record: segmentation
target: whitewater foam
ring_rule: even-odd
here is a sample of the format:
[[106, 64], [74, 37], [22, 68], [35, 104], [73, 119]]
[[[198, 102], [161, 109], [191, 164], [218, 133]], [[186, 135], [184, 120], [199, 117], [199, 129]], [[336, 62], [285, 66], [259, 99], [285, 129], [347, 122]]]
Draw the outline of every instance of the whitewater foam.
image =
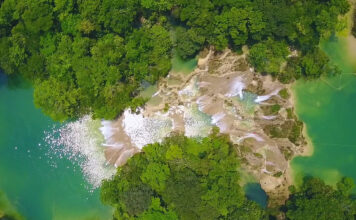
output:
[[196, 105], [191, 106], [193, 107], [187, 108], [186, 108], [184, 112], [185, 132], [185, 136], [190, 137], [204, 137], [208, 136], [210, 132], [212, 127], [211, 118], [207, 115], [200, 111]]
[[271, 93], [267, 95], [259, 96], [254, 100], [256, 103], [260, 103], [265, 101], [269, 99], [273, 96], [278, 94], [280, 90], [281, 89], [278, 89], [276, 90]]
[[[115, 172], [115, 168], [107, 164], [102, 146], [103, 141], [103, 136], [99, 131], [100, 121], [94, 120], [88, 115], [76, 121], [67, 123], [61, 126], [45, 132], [45, 142], [49, 145], [50, 153], [55, 154], [61, 158], [67, 158], [74, 163], [79, 165], [83, 174], [87, 181], [91, 184], [94, 189], [101, 185], [102, 180], [110, 178]], [[110, 131], [105, 131], [105, 135], [109, 135]]]
[[241, 77], [236, 77], [233, 81], [230, 90], [224, 95], [227, 97], [234, 97], [238, 95], [242, 100], [243, 98], [243, 90], [245, 89], [245, 85], [242, 81]]
[[126, 110], [123, 115], [124, 119], [123, 120], [122, 125], [126, 133], [130, 138], [133, 144], [141, 150], [145, 145], [150, 144], [157, 142], [161, 142], [173, 129], [173, 124], [172, 119], [164, 115], [159, 115], [157, 114], [151, 118], [152, 117], [145, 117], [141, 114], [135, 114], [130, 111], [132, 110]]

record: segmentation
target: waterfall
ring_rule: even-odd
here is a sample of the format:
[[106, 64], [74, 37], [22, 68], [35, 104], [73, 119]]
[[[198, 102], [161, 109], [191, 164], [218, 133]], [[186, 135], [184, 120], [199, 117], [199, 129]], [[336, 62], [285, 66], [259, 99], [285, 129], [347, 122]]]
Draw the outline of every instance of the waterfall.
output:
[[199, 110], [197, 105], [195, 103], [193, 106], [189, 108], [185, 108], [184, 114], [185, 130], [185, 135], [188, 137], [204, 137], [208, 136], [211, 130], [212, 126], [211, 119], [208, 115], [204, 113]]
[[278, 94], [280, 90], [281, 89], [278, 89], [276, 90], [271, 93], [267, 95], [262, 96], [258, 96], [255, 100], [256, 103], [260, 103], [265, 101], [269, 99], [273, 96]]
[[[108, 166], [106, 160], [102, 146], [104, 138], [99, 129], [101, 124], [99, 120], [94, 120], [88, 115], [76, 121], [67, 123], [66, 123], [58, 127], [45, 132], [45, 142], [49, 145], [50, 153], [54, 153], [61, 157], [68, 158], [74, 163], [79, 165], [87, 181], [95, 188], [99, 187], [102, 181], [102, 180], [110, 178], [115, 172], [115, 168], [112, 166]], [[103, 129], [104, 136], [109, 136], [112, 131]]]
[[237, 77], [233, 79], [232, 84], [229, 91], [224, 95], [227, 97], [233, 97], [238, 95], [241, 98], [239, 99], [243, 99], [243, 91], [245, 87], [245, 85], [242, 81], [241, 77]]
[[237, 143], [240, 143], [244, 140], [248, 138], [252, 138], [259, 142], [265, 141], [264, 140], [264, 139], [258, 135], [254, 133], [248, 133], [248, 134], [242, 137], [237, 140]]
[[131, 141], [134, 145], [140, 149], [142, 149], [145, 145], [157, 142], [159, 142], [171, 132], [173, 128], [173, 124], [172, 119], [162, 114], [155, 114], [154, 117], [145, 117], [141, 114], [135, 114], [130, 111], [132, 110], [126, 110], [123, 115], [123, 120], [122, 125], [126, 134], [130, 137]]

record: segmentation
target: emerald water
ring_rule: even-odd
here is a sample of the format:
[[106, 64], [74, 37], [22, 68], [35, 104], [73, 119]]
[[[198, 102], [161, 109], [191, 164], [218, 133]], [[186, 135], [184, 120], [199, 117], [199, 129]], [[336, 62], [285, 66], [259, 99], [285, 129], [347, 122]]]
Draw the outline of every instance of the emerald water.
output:
[[190, 59], [188, 60], [184, 60], [177, 55], [176, 52], [173, 52], [173, 57], [171, 63], [172, 61], [172, 70], [176, 72], [182, 72], [188, 74], [190, 73], [196, 68], [197, 64], [197, 58]]
[[268, 198], [267, 195], [263, 189], [262, 189], [260, 184], [258, 183], [250, 182], [252, 183], [248, 183], [244, 186], [244, 190], [247, 198], [254, 201], [262, 207], [265, 208], [267, 207], [267, 202]]
[[50, 152], [50, 148], [48, 148], [44, 142], [44, 131], [48, 131], [54, 125], [58, 125], [50, 119], [42, 114], [40, 110], [35, 108], [33, 102], [33, 91], [30, 86], [20, 80], [7, 79], [4, 74], [0, 73], [0, 169], [0, 191], [4, 192], [11, 202], [26, 219], [33, 220], [74, 220], [72, 219], [100, 220], [110, 219], [111, 213], [110, 208], [103, 206], [99, 200], [99, 190], [92, 190], [91, 185], [87, 183], [82, 174], [79, 166], [72, 163], [69, 159]]
[[341, 177], [346, 176], [352, 177], [356, 182], [356, 116], [355, 112], [356, 106], [356, 78], [354, 64], [347, 54], [347, 45], [346, 40], [334, 37], [327, 41], [321, 44], [321, 48], [327, 53], [331, 59], [342, 71], [342, 75], [332, 78], [323, 78], [322, 80], [305, 82], [300, 80], [295, 86], [297, 102], [297, 113], [301, 119], [306, 123], [309, 136], [314, 146], [314, 154], [310, 157], [298, 157], [292, 161], [292, 166], [297, 184], [301, 182], [302, 176], [309, 175], [320, 177], [330, 184], [335, 184]]

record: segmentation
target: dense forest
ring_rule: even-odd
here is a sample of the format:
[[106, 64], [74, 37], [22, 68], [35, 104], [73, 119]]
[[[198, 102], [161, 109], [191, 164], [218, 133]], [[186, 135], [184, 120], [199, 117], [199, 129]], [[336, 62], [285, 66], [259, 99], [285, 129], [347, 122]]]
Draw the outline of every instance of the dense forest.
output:
[[338, 182], [336, 188], [327, 185], [320, 179], [307, 177], [299, 188], [292, 186], [290, 188], [291, 195], [283, 207], [273, 207], [265, 210], [256, 203], [247, 199], [241, 186], [240, 168], [235, 148], [228, 140], [226, 136], [217, 135], [217, 132], [200, 141], [179, 135], [165, 139], [162, 144], [157, 143], [149, 145], [143, 148], [143, 152], [130, 159], [127, 164], [120, 168], [114, 178], [103, 183], [101, 193], [103, 202], [115, 207], [114, 219], [169, 220], [210, 220], [222, 219], [235, 220], [245, 220], [274, 219], [278, 216], [284, 216], [290, 220], [353, 220], [356, 216], [356, 201], [350, 197], [354, 186], [352, 179], [344, 178]]
[[[171, 68], [172, 49], [183, 59], [194, 57], [203, 47], [214, 46], [218, 51], [228, 47], [239, 53], [243, 44], [250, 47], [250, 62], [259, 72], [272, 74], [285, 83], [300, 77], [316, 78], [323, 74], [333, 74], [338, 71], [329, 63], [329, 59], [318, 47], [320, 40], [346, 27], [340, 16], [349, 10], [348, 0], [193, 0], [8, 0], [0, 0], [0, 67], [6, 74], [19, 74], [33, 82], [35, 104], [54, 119], [61, 121], [91, 113], [96, 117], [110, 119], [114, 118], [128, 107], [134, 108], [143, 104], [145, 100], [137, 96], [143, 84], [154, 83], [161, 77], [165, 77]], [[298, 51], [297, 56], [289, 56], [292, 51]], [[285, 68], [280, 68], [283, 64], [287, 64]]]
[[351, 195], [354, 185], [352, 178], [342, 178], [337, 184], [336, 189], [331, 186], [326, 185], [321, 179], [306, 177], [302, 185], [297, 191], [293, 185], [290, 189], [291, 193], [290, 197], [286, 203], [285, 207], [281, 208], [286, 212], [287, 219], [294, 220], [327, 220], [331, 219], [336, 220], [354, 220], [356, 217], [356, 200]]
[[117, 175], [111, 180], [104, 182], [102, 186], [102, 201], [115, 207], [114, 219], [169, 220], [198, 220], [202, 219], [207, 220], [225, 219], [238, 220], [260, 220], [265, 213], [260, 206], [245, 197], [243, 189], [239, 186], [240, 176], [236, 150], [229, 142], [227, 136], [218, 136], [216, 133], [199, 141], [178, 135], [166, 139], [162, 144], [156, 143], [144, 147], [143, 152], [130, 159], [126, 165], [119, 169]]

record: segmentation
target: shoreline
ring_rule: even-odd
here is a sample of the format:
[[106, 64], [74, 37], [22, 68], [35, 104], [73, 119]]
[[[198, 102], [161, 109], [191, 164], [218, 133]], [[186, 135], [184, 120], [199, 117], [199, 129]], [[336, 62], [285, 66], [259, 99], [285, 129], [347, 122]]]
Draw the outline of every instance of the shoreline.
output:
[[[295, 158], [300, 157], [309, 157], [313, 156], [315, 147], [308, 133], [308, 130], [307, 125], [303, 120], [303, 128], [302, 135], [306, 142], [302, 149], [303, 151], [295, 155], [294, 156], [288, 163], [288, 167], [286, 171], [286, 182], [290, 185], [295, 185], [295, 187], [297, 183], [295, 170], [293, 168], [291, 163]], [[294, 113], [298, 118], [299, 121], [300, 119], [297, 113], [297, 106], [298, 106], [296, 94], [296, 90], [295, 88], [297, 81], [295, 81], [287, 86], [288, 90], [290, 93], [290, 101], [294, 108]]]
[[294, 110], [294, 114], [297, 116], [298, 120], [302, 121], [303, 123], [303, 129], [302, 134], [305, 139], [305, 144], [303, 147], [303, 152], [301, 152], [297, 155], [294, 157], [300, 156], [309, 157], [313, 155], [314, 151], [314, 145], [311, 138], [308, 133], [308, 128], [306, 123], [300, 119], [297, 113], [298, 111], [298, 105], [296, 92], [295, 88], [297, 81], [295, 81], [287, 86], [288, 89], [291, 95], [290, 96], [290, 101], [293, 106]]

